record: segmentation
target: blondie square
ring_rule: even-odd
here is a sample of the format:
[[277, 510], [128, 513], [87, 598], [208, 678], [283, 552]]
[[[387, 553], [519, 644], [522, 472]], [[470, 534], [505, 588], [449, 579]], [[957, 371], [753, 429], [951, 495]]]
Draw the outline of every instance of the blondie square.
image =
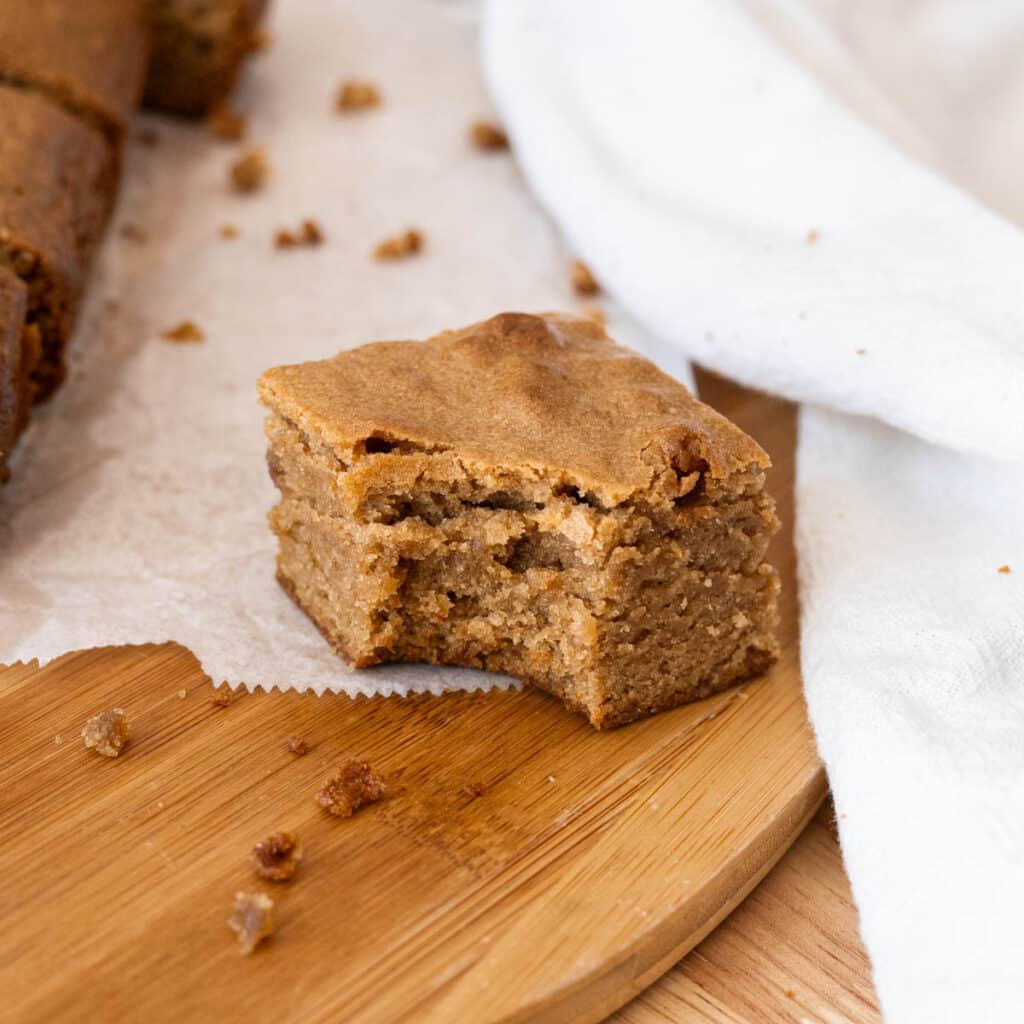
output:
[[0, 484], [8, 478], [7, 461], [24, 423], [29, 403], [29, 384], [22, 350], [27, 344], [25, 318], [27, 303], [27, 290], [23, 282], [5, 267], [0, 267]]
[[148, 37], [140, 0], [0, 0], [0, 81], [40, 92], [101, 131], [117, 149], [141, 96], [148, 55]]
[[381, 342], [346, 351], [324, 361], [271, 369], [258, 384], [268, 415], [269, 468], [281, 495], [270, 522], [279, 539], [278, 579], [339, 653], [357, 668], [395, 660], [464, 665], [505, 673], [555, 694], [599, 728], [613, 727], [700, 697], [764, 671], [775, 659], [777, 575], [764, 558], [777, 524], [773, 501], [763, 490], [769, 458], [755, 442], [648, 361], [612, 342], [594, 322], [569, 316], [508, 314], [421, 342]]
[[27, 321], [39, 336], [41, 350], [29, 368], [38, 400], [47, 397], [60, 384], [64, 374], [63, 357], [91, 256], [102, 232], [116, 189], [116, 158], [100, 132], [34, 91], [0, 84], [0, 263], [25, 281], [28, 291]]
[[151, 57], [143, 100], [148, 107], [171, 113], [193, 116], [205, 114], [225, 100], [233, 87], [245, 59], [252, 51], [254, 38], [266, 6], [265, 0], [145, 0], [147, 18], [151, 33]]

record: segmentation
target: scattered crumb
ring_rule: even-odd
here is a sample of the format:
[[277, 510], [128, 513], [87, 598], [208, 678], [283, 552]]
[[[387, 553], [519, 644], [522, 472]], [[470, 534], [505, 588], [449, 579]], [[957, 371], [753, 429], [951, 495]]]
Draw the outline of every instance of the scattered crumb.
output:
[[369, 81], [357, 79], [348, 79], [341, 84], [336, 95], [336, 108], [341, 112], [363, 111], [377, 108], [381, 103], [381, 94], [375, 85]]
[[54, 742], [58, 745], [62, 744], [63, 740], [61, 734], [56, 734], [54, 738]]
[[212, 702], [217, 707], [224, 708], [230, 706], [235, 700], [235, 694], [230, 688], [226, 687], [216, 689]]
[[128, 720], [123, 709], [115, 708], [100, 713], [88, 720], [81, 733], [85, 746], [106, 757], [118, 757], [129, 740]]
[[183, 700], [187, 698], [188, 693], [187, 689], [183, 688], [177, 692], [178, 699]]
[[236, 932], [241, 955], [250, 955], [258, 944], [273, 933], [274, 928], [273, 901], [263, 893], [236, 892], [231, 915], [228, 921], [229, 927]]
[[501, 151], [509, 148], [509, 141], [507, 135], [501, 126], [494, 122], [483, 120], [477, 120], [471, 124], [469, 133], [471, 142], [476, 148], [486, 151]]
[[402, 259], [420, 252], [423, 245], [423, 236], [417, 229], [408, 229], [403, 233], [384, 240], [377, 245], [373, 251], [373, 258], [379, 261], [386, 261]]
[[296, 836], [287, 832], [277, 832], [255, 845], [250, 856], [252, 867], [258, 876], [273, 881], [286, 881], [292, 878], [303, 856]]
[[162, 332], [161, 337], [167, 340], [179, 343], [197, 343], [205, 340], [205, 333], [192, 321], [183, 321], [173, 328]]
[[266, 52], [270, 47], [273, 41], [273, 36], [269, 31], [263, 28], [260, 28], [253, 31], [250, 35], [247, 49], [250, 54], [258, 54]]
[[288, 747], [289, 751], [297, 756], [303, 756], [307, 753], [309, 748], [306, 739], [298, 736], [291, 736], [288, 742]]
[[997, 572], [1003, 574], [1011, 574], [1011, 569], [1009, 565], [1004, 565], [998, 568]]
[[795, 999], [796, 995], [795, 991], [788, 988], [785, 992], [785, 996], [789, 999]]
[[549, 783], [553, 783], [556, 781], [556, 777], [554, 775], [550, 775], [546, 778]]
[[232, 224], [225, 224], [220, 227], [219, 232], [221, 238], [228, 239], [234, 239], [238, 237], [240, 233], [238, 228]]
[[160, 135], [154, 128], [141, 128], [136, 134], [136, 138], [141, 144], [150, 148], [154, 148], [160, 144]]
[[585, 306], [582, 310], [583, 315], [603, 329], [606, 329], [606, 316], [603, 310], [598, 307], [592, 306]]
[[263, 187], [269, 174], [269, 165], [266, 153], [264, 149], [258, 147], [249, 150], [236, 161], [232, 165], [230, 169], [230, 180], [233, 190], [240, 193], [248, 193], [256, 191]]
[[810, 245], [816, 244], [820, 237], [819, 231], [816, 229], [809, 229], [806, 235], [806, 242]]
[[600, 286], [587, 265], [581, 261], [575, 260], [570, 263], [570, 275], [572, 284], [577, 294], [588, 296], [597, 295], [600, 291]]
[[864, 356], [866, 353], [866, 349], [864, 348], [857, 348], [855, 351], [857, 356]]
[[350, 760], [343, 764], [337, 773], [325, 781], [317, 796], [317, 802], [332, 814], [341, 817], [349, 817], [366, 804], [375, 802], [386, 795], [386, 786], [383, 779], [365, 762]]
[[130, 222], [128, 222], [120, 226], [119, 235], [127, 240], [142, 244], [148, 241], [148, 232], [140, 226]]
[[247, 120], [245, 116], [232, 110], [226, 104], [215, 108], [206, 118], [206, 124], [209, 131], [215, 136], [224, 140], [237, 141], [244, 139], [247, 133]]
[[294, 233], [284, 229], [280, 229], [275, 233], [274, 244], [276, 248], [313, 247], [321, 244], [324, 239], [322, 230], [317, 222], [306, 218], [302, 222], [300, 231]]
[[466, 785], [462, 787], [461, 792], [465, 795], [473, 799], [481, 797], [485, 794], [486, 788], [482, 782], [477, 781]]

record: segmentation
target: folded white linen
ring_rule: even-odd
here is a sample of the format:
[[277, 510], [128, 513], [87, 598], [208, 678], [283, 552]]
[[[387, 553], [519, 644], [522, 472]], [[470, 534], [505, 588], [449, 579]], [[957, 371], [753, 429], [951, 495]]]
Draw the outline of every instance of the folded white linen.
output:
[[[1005, 214], [1024, 219], [1024, 185], [1018, 156], [1024, 133], [1024, 14], [1019, 4], [889, 0], [853, 5], [831, 0], [636, 0], [628, 5], [609, 0], [488, 0], [483, 35], [484, 70], [530, 184], [571, 242], [624, 307], [665, 344], [742, 381], [811, 404], [801, 414], [797, 491], [803, 669], [810, 712], [836, 797], [842, 841], [884, 1012], [890, 1022], [1018, 1022], [1024, 1018], [1024, 628], [1024, 236]], [[964, 138], [989, 147], [963, 152]]]

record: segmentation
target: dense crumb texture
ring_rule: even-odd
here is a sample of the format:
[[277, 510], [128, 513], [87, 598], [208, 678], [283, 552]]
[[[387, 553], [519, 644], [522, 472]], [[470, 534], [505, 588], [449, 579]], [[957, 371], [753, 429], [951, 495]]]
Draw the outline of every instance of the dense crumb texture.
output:
[[12, 271], [0, 266], [0, 483], [6, 482], [9, 475], [8, 460], [16, 441], [28, 419], [32, 390], [26, 365], [32, 360], [32, 341], [26, 327], [27, 287]]
[[290, 880], [294, 875], [302, 855], [297, 839], [293, 834], [286, 832], [277, 832], [255, 845], [250, 855], [250, 862], [256, 874], [265, 879], [277, 882]]
[[373, 258], [379, 261], [393, 261], [403, 259], [418, 254], [423, 246], [423, 237], [421, 232], [415, 229], [408, 229], [401, 233], [383, 240], [373, 249]]
[[88, 720], [81, 733], [85, 746], [106, 757], [118, 757], [128, 742], [130, 733], [127, 717], [122, 709], [116, 708], [100, 713]]
[[424, 342], [381, 342], [342, 353], [323, 362], [271, 369], [260, 381], [261, 398], [269, 408], [270, 471], [282, 495], [270, 521], [279, 538], [278, 578], [339, 652], [357, 667], [398, 660], [459, 664], [510, 674], [554, 693], [599, 727], [610, 727], [700, 697], [765, 670], [775, 659], [777, 576], [764, 559], [776, 522], [773, 500], [763, 490], [769, 459], [757, 444], [648, 361], [616, 345], [591, 320], [562, 315], [505, 314]]
[[4, 0], [0, 5], [0, 81], [41, 92], [58, 105], [101, 131], [118, 148], [141, 96], [149, 48], [140, 0]]
[[100, 133], [38, 93], [0, 84], [0, 264], [22, 279], [28, 289], [26, 319], [38, 336], [38, 351], [29, 353], [29, 371], [36, 400], [47, 398], [64, 379], [64, 350], [70, 336], [87, 269], [108, 217], [116, 186], [114, 155]]
[[257, 147], [248, 151], [232, 164], [230, 170], [230, 180], [233, 190], [243, 194], [258, 191], [265, 185], [269, 172], [269, 163], [265, 150]]
[[264, 0], [143, 0], [151, 39], [151, 54], [145, 86], [144, 103], [150, 108], [188, 116], [202, 116], [219, 106], [232, 90], [247, 56], [259, 50], [262, 36], [259, 26], [267, 4]]
[[378, 88], [371, 82], [359, 79], [350, 79], [341, 83], [336, 93], [335, 106], [339, 111], [344, 113], [361, 112], [374, 109], [380, 106], [382, 99]]
[[261, 892], [249, 893], [239, 891], [235, 893], [234, 901], [228, 925], [236, 934], [241, 955], [251, 955], [258, 945], [270, 936], [274, 930], [274, 902]]
[[343, 764], [337, 772], [325, 781], [317, 796], [318, 804], [333, 815], [340, 817], [349, 817], [364, 806], [382, 799], [386, 795], [387, 787], [382, 777], [377, 774], [367, 762], [351, 760]]

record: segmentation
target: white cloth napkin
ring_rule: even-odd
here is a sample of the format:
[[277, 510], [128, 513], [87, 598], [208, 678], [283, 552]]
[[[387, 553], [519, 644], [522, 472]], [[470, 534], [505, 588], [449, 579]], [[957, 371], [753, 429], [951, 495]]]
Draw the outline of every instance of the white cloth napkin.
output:
[[1024, 220], [1024, 11], [1018, 3], [887, 0], [855, 5], [833, 0], [591, 0], [488, 0], [483, 37], [484, 69], [531, 185], [571, 242], [630, 313], [663, 343], [749, 384], [809, 403], [802, 411], [797, 490], [804, 678], [810, 711], [835, 794], [842, 843], [885, 1016], [892, 1024], [1024, 1021], [1024, 343], [1024, 235], [1011, 219]]

